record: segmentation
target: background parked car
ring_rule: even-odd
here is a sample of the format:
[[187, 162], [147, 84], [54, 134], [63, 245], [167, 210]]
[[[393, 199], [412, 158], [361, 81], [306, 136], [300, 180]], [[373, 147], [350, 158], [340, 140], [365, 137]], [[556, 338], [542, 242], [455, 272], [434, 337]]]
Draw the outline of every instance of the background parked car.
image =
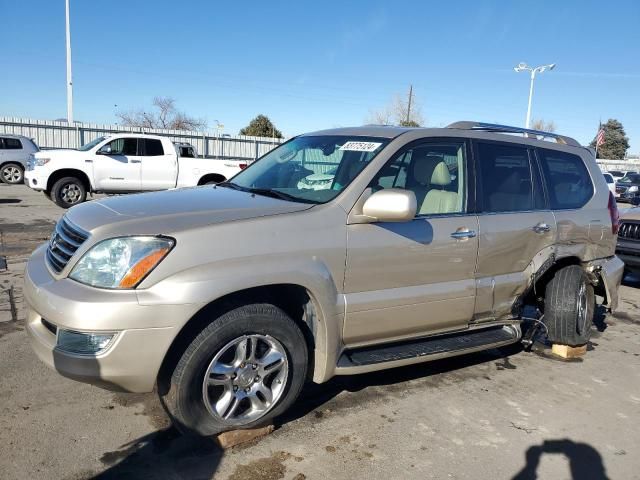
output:
[[625, 272], [640, 273], [640, 208], [631, 208], [621, 213], [620, 225], [618, 235], [616, 250], [616, 255], [625, 263]]
[[629, 173], [616, 183], [616, 197], [619, 202], [632, 202], [636, 198], [640, 197], [640, 173]]
[[39, 148], [33, 139], [18, 135], [1, 134], [0, 139], [0, 181], [10, 184], [19, 184], [24, 182], [24, 172], [30, 155], [39, 151]]
[[613, 170], [609, 170], [607, 173], [611, 174], [616, 182], [618, 181], [627, 175], [631, 173], [638, 173], [634, 171], [625, 171]]
[[609, 189], [615, 196], [616, 190], [616, 183], [614, 178], [611, 174], [607, 172], [603, 172], [603, 175], [607, 183]]

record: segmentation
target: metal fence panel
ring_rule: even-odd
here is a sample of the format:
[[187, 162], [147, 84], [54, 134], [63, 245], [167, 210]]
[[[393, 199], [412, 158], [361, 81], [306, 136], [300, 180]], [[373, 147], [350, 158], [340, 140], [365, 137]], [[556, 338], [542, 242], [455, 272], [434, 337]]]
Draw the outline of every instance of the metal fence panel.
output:
[[266, 137], [236, 136], [223, 136], [219, 134], [210, 132], [184, 131], [164, 129], [153, 129], [129, 127], [118, 125], [105, 125], [89, 123], [77, 123], [70, 125], [64, 121], [56, 121], [29, 119], [10, 117], [0, 117], [0, 133], [8, 133], [22, 135], [34, 139], [39, 146], [44, 149], [77, 148], [91, 141], [100, 136], [118, 133], [142, 133], [160, 135], [170, 137], [172, 141], [189, 143], [193, 145], [201, 156], [218, 159], [236, 159], [252, 161], [262, 156], [283, 142], [282, 139]]

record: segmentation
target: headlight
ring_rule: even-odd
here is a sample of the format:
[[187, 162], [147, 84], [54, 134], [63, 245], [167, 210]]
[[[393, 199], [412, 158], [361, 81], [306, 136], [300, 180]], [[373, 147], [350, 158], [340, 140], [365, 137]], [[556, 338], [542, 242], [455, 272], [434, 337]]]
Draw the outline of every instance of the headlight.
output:
[[175, 243], [173, 239], [162, 237], [141, 236], [139, 237], [122, 237], [105, 240], [97, 244], [87, 251], [73, 269], [69, 277], [87, 285], [104, 288], [119, 289], [134, 289], [169, 252]]
[[639, 186], [631, 186], [630, 188], [629, 186], [628, 192], [637, 192], [639, 188], [637, 187]]
[[43, 166], [48, 163], [51, 159], [50, 158], [42, 157], [34, 157], [33, 162], [35, 167], [36, 166]]

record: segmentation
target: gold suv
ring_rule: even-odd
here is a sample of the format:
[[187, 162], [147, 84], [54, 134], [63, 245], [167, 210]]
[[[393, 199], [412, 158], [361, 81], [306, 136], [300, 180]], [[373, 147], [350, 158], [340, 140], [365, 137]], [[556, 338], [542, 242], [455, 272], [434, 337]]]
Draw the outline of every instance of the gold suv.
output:
[[36, 355], [63, 375], [107, 388], [135, 392], [157, 391], [173, 421], [183, 430], [208, 435], [228, 429], [260, 426], [286, 410], [295, 400], [307, 380], [322, 383], [337, 375], [348, 375], [401, 366], [510, 344], [531, 337], [534, 325], [541, 325], [550, 341], [571, 345], [587, 343], [597, 300], [614, 310], [624, 265], [614, 254], [619, 219], [616, 204], [591, 152], [571, 138], [550, 133], [475, 122], [458, 122], [446, 128], [418, 129], [372, 126], [321, 131], [292, 138], [228, 181], [217, 185], [103, 199], [72, 207], [58, 223], [49, 242], [35, 250], [26, 268], [25, 295], [29, 308], [27, 327]]

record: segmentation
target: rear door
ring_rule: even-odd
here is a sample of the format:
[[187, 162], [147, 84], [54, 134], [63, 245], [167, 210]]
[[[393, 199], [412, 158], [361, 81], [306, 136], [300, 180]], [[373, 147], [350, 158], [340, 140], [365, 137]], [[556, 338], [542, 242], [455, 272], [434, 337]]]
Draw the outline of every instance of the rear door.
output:
[[[96, 190], [109, 192], [112, 191], [140, 191], [140, 182], [141, 158], [139, 154], [139, 139], [135, 137], [121, 137], [113, 140], [107, 143], [100, 148], [92, 160], [93, 166], [93, 174]], [[110, 153], [107, 153], [107, 147], [110, 148]]]
[[177, 175], [177, 156], [176, 149], [172, 146], [165, 148], [165, 144], [160, 139], [144, 138], [140, 140], [142, 148], [141, 151], [141, 188], [144, 190], [162, 190], [175, 187]]
[[479, 247], [477, 272], [478, 298], [475, 309], [476, 322], [512, 315], [513, 305], [528, 283], [531, 272], [527, 269], [533, 261], [542, 262], [552, 254], [557, 231], [555, 218], [547, 203], [534, 151], [526, 146], [504, 142], [476, 141], [474, 145], [478, 184], [479, 230]]
[[355, 224], [347, 226], [347, 257], [344, 288], [346, 301], [346, 314], [344, 324], [344, 342], [348, 345], [373, 343], [465, 328], [473, 316], [475, 300], [475, 284], [474, 275], [478, 247], [477, 228], [477, 217], [471, 206], [468, 143], [459, 139], [444, 139], [417, 142], [402, 149], [384, 166], [368, 187], [374, 191], [389, 188], [400, 188], [414, 191], [417, 201], [417, 215], [412, 221], [401, 223], [387, 223]]

